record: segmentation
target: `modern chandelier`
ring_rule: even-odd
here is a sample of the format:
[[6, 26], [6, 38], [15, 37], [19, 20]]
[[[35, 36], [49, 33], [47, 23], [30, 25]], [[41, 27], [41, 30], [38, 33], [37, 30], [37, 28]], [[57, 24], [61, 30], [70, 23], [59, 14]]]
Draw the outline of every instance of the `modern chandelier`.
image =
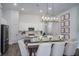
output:
[[59, 18], [57, 17], [50, 17], [42, 16], [42, 21], [48, 21], [55, 22], [59, 22]]
[[[47, 11], [46, 15], [44, 15], [40, 18], [42, 18], [42, 21], [45, 21], [48, 22], [46, 21], [51, 22], [59, 22], [59, 17], [55, 17], [51, 16], [48, 15], [48, 3], [47, 6]], [[54, 7], [54, 5], [52, 5], [53, 9], [53, 14], [55, 14]]]

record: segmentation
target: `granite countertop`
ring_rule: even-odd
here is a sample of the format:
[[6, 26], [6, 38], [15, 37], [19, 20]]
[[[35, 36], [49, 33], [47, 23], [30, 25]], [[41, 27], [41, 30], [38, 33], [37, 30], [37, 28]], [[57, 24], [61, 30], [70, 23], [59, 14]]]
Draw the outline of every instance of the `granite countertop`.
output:
[[[40, 43], [51, 42], [64, 42], [66, 40], [53, 40], [46, 37], [44, 37], [41, 39], [37, 37], [32, 37], [35, 39], [31, 39], [30, 42], [27, 43]], [[46, 40], [45, 41], [45, 39], [46, 39]]]
[[28, 43], [39, 43], [50, 42], [64, 42], [64, 40], [56, 40], [52, 41], [42, 41], [30, 42]]
[[34, 42], [24, 43], [27, 44], [29, 46], [40, 45], [41, 43], [45, 43], [54, 44], [59, 42], [62, 43], [60, 42], [68, 43], [64, 41], [43, 41], [41, 42]]

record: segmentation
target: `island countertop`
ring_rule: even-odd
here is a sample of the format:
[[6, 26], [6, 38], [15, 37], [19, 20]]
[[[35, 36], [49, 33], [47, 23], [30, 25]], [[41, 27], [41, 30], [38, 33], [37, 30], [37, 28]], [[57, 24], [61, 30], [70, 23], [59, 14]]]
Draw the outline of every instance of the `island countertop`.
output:
[[60, 42], [58, 43], [65, 42], [63, 43], [68, 43], [70, 41], [66, 41], [63, 40], [59, 41], [46, 41], [34, 42], [24, 43], [28, 45], [28, 46], [33, 45], [39, 45], [43, 43], [47, 43], [54, 44]]

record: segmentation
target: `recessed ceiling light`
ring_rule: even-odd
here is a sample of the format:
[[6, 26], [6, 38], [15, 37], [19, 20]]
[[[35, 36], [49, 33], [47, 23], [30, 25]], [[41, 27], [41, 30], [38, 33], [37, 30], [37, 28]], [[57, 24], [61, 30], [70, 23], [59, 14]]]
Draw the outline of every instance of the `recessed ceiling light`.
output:
[[48, 10], [52, 10], [51, 6], [50, 8], [49, 6]]
[[24, 9], [25, 8], [21, 8], [22, 12]]
[[42, 11], [44, 10], [40, 10], [40, 13], [44, 12]]
[[12, 4], [16, 6], [17, 4], [16, 3]]

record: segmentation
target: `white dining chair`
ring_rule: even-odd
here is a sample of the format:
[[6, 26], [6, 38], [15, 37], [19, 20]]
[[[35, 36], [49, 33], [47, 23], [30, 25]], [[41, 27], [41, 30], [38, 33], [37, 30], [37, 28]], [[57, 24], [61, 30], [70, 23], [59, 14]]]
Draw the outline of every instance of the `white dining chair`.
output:
[[51, 52], [51, 56], [63, 56], [64, 50], [65, 42], [55, 42], [52, 48]]
[[20, 50], [22, 56], [28, 56], [29, 54], [27, 47], [24, 43], [24, 42], [23, 38], [22, 40], [18, 40], [18, 43]]
[[39, 46], [39, 47], [37, 51], [36, 56], [50, 56], [51, 52], [51, 43], [41, 43]]
[[64, 55], [69, 56], [74, 56], [74, 55], [76, 51], [77, 46], [77, 42], [76, 41], [72, 41], [67, 43], [65, 48]]

